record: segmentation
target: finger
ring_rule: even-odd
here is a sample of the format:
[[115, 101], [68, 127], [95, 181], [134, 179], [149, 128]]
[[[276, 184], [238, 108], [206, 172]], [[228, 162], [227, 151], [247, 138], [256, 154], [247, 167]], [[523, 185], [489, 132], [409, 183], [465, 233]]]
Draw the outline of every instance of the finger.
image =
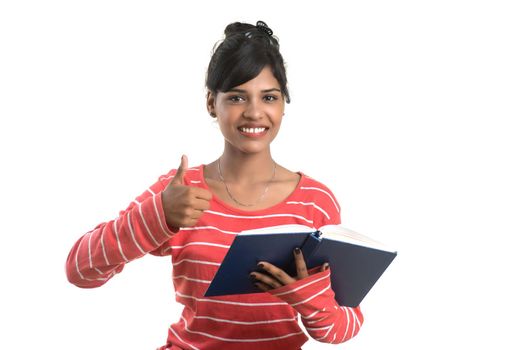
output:
[[271, 288], [267, 285], [261, 282], [254, 282], [253, 284], [258, 288], [264, 291], [269, 291]]
[[177, 184], [181, 184], [185, 183], [183, 181], [185, 173], [187, 169], [188, 160], [186, 155], [181, 156], [181, 162], [173, 179], [171, 183]]
[[199, 210], [193, 209], [188, 215], [188, 217], [194, 220], [198, 220], [203, 214], [204, 212], [203, 210]]
[[208, 190], [202, 188], [194, 187], [194, 193], [195, 197], [203, 200], [210, 201], [212, 198], [212, 193]]
[[295, 279], [288, 275], [286, 272], [279, 268], [267, 262], [260, 262], [257, 266], [265, 271], [271, 275], [275, 279], [280, 283], [283, 285], [286, 285], [295, 282]]
[[300, 279], [304, 279], [302, 278], [308, 277], [308, 273], [306, 264], [302, 253], [300, 249], [298, 247], [294, 249], [295, 262], [297, 274], [297, 278]]
[[260, 273], [256, 272], [252, 272], [250, 275], [254, 282], [260, 282], [268, 286], [273, 289], [277, 288], [282, 287], [282, 283], [280, 283], [277, 279], [267, 275]]
[[321, 272], [323, 272], [329, 269], [329, 265], [328, 263], [324, 263], [321, 267]]
[[197, 219], [191, 218], [186, 218], [181, 221], [180, 227], [192, 227], [196, 225], [198, 221], [198, 217]]
[[196, 198], [198, 199], [194, 199], [193, 204], [193, 209], [200, 211], [204, 211], [209, 209], [210, 207], [210, 202], [206, 200], [200, 199]]

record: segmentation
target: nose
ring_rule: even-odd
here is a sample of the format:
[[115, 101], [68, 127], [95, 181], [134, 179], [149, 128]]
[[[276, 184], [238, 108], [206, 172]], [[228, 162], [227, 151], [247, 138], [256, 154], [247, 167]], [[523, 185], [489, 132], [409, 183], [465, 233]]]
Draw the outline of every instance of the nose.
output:
[[246, 107], [244, 111], [243, 116], [248, 119], [256, 120], [261, 118], [263, 114], [263, 107], [260, 102], [255, 100], [250, 100], [246, 105]]

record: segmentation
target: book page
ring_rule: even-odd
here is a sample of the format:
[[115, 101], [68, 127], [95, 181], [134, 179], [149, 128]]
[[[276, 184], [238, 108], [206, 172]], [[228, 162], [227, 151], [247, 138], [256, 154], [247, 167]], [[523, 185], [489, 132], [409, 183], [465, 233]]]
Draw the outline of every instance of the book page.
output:
[[266, 227], [261, 228], [257, 229], [248, 230], [240, 232], [241, 235], [256, 234], [264, 234], [287, 233], [300, 233], [315, 232], [316, 230], [315, 228], [309, 227], [305, 225], [297, 224], [290, 224], [286, 225], [281, 225]]
[[391, 248], [382, 243], [362, 234], [339, 225], [326, 225], [320, 229], [322, 238], [328, 238], [334, 240], [351, 243], [372, 248], [393, 252], [396, 252]]

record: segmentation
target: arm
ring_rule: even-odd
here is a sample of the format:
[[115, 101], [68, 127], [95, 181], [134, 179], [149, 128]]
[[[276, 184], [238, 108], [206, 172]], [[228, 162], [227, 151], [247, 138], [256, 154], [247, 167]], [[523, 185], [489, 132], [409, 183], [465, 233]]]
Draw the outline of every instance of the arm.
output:
[[269, 290], [268, 292], [286, 302], [296, 310], [301, 316], [302, 321], [307, 331], [311, 337], [318, 341], [330, 343], [341, 343], [346, 341], [357, 335], [363, 322], [363, 316], [359, 307], [353, 308], [338, 305], [334, 298], [335, 294], [331, 288], [330, 277], [330, 269], [316, 273], [292, 283], [276, 289]]
[[163, 243], [168, 241], [181, 227], [194, 226], [205, 210], [209, 208], [210, 191], [184, 185], [184, 176], [187, 169], [187, 157], [183, 156], [178, 170], [163, 177], [128, 206], [116, 219], [99, 225], [93, 230], [87, 233], [77, 241], [70, 252], [66, 262], [66, 272], [69, 281], [79, 287], [90, 288], [101, 286], [117, 273], [121, 272], [126, 263], [143, 256], [148, 253], [158, 254]]
[[331, 288], [330, 271], [327, 264], [312, 270], [313, 274], [309, 275], [303, 256], [299, 249], [295, 249], [295, 259], [297, 270], [297, 279], [291, 277], [279, 268], [267, 262], [262, 262], [258, 265], [268, 274], [263, 274], [259, 272], [253, 272], [252, 277], [259, 288], [279, 298], [294, 308], [301, 316], [302, 321], [308, 333], [317, 341], [332, 343], [340, 343], [348, 340], [355, 336], [359, 331], [363, 321], [363, 317], [359, 307], [353, 308], [340, 306], [336, 301], [334, 292]]
[[79, 287], [90, 288], [101, 286], [117, 273], [121, 272], [127, 262], [138, 258], [159, 247], [176, 232], [168, 228], [164, 213], [162, 201], [162, 192], [164, 186], [160, 180], [132, 202], [125, 211], [122, 211], [116, 219], [100, 224], [91, 231], [82, 236], [74, 245], [70, 252], [66, 262], [66, 273], [69, 281]]

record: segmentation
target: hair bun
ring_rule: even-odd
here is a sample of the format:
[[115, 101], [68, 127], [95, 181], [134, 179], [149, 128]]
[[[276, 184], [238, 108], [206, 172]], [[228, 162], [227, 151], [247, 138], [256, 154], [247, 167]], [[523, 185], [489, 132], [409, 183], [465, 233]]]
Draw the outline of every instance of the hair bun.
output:
[[242, 33], [244, 33], [256, 27], [250, 24], [238, 22], [235, 22], [230, 24], [226, 27], [224, 32], [226, 36], [227, 37], [231, 35]]

